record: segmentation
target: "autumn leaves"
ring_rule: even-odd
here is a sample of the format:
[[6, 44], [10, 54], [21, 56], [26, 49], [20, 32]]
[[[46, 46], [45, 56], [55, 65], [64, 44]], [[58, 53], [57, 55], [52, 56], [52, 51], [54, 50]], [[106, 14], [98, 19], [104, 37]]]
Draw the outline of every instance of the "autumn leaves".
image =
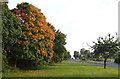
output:
[[14, 15], [20, 20], [22, 27], [21, 25], [23, 37], [25, 39], [23, 39], [18, 42], [19, 46], [21, 43], [22, 47], [26, 47], [26, 45], [29, 49], [28, 48], [28, 53], [33, 50], [37, 53], [32, 55], [36, 56], [34, 57], [37, 58], [43, 57], [43, 59], [51, 59], [53, 56], [53, 41], [55, 38], [55, 33], [54, 28], [50, 23], [46, 22], [46, 18], [40, 10], [31, 4], [29, 4], [25, 2], [25, 3], [18, 4], [16, 9], [15, 7], [12, 11], [16, 14]]

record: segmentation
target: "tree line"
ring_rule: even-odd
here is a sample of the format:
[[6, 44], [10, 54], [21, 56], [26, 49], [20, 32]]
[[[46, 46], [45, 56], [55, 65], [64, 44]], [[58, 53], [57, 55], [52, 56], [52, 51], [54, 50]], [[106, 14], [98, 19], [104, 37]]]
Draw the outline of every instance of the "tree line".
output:
[[7, 3], [3, 2], [1, 3], [2, 5], [2, 58], [3, 56], [2, 65], [2, 70], [3, 72], [7, 72], [10, 68], [10, 71], [13, 67], [16, 68], [26, 68], [30, 69], [30, 68], [39, 66], [40, 65], [48, 65], [52, 63], [57, 63], [70, 58], [71, 57], [69, 52], [66, 49], [64, 45], [66, 44], [66, 35], [59, 30], [56, 30], [54, 26], [50, 23], [46, 21], [46, 18], [40, 9], [39, 9], [33, 5], [26, 2], [20, 3], [22, 4], [17, 4], [16, 8], [9, 10]]

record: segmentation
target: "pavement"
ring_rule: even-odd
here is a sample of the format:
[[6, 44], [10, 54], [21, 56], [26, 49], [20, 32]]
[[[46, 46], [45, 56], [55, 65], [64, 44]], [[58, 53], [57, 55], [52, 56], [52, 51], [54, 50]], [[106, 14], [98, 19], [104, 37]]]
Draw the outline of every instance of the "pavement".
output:
[[[101, 64], [88, 63], [82, 62], [78, 62], [74, 60], [76, 59], [70, 59], [63, 62], [75, 63], [86, 64], [98, 66], [104, 66], [104, 62], [100, 62]], [[120, 64], [119, 64], [112, 62], [107, 62], [107, 65], [106, 66], [111, 68], [115, 68], [120, 69]]]

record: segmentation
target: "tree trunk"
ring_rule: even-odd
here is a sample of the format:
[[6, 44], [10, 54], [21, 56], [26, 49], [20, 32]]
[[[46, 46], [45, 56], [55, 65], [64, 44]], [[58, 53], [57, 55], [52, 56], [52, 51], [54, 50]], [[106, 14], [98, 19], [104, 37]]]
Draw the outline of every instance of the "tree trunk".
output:
[[16, 67], [17, 61], [17, 57], [14, 64], [15, 69]]
[[106, 69], [106, 66], [107, 58], [105, 58], [104, 63], [104, 69]]

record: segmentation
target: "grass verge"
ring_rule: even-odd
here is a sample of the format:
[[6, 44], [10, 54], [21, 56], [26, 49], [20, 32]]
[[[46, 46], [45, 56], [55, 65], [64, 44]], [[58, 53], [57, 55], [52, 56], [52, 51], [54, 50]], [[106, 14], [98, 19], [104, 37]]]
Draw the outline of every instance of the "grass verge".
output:
[[77, 60], [75, 61], [80, 62], [91, 63], [98, 64], [102, 64], [102, 63], [95, 61], [87, 61]]
[[75, 63], [69, 63], [64, 62], [50, 66], [46, 66], [46, 68], [38, 70], [20, 71], [22, 72], [12, 73], [5, 73], [4, 72], [3, 77], [118, 77], [118, 69], [113, 68], [109, 68], [105, 69], [103, 67], [97, 66], [88, 65]]

